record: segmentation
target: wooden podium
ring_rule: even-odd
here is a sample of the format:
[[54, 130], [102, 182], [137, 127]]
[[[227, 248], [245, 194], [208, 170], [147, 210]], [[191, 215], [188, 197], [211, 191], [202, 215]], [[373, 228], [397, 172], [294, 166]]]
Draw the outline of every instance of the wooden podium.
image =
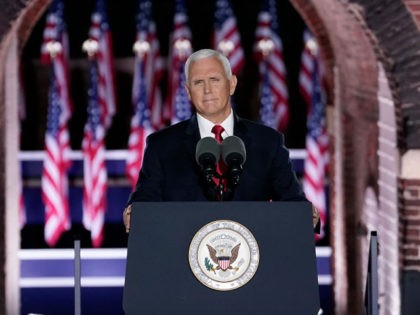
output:
[[[129, 315], [211, 315], [226, 311], [230, 315], [242, 315], [287, 314], [300, 315], [317, 314], [319, 309], [319, 295], [317, 277], [314, 235], [313, 233], [311, 204], [307, 202], [162, 202], [156, 203], [133, 203], [128, 249], [123, 304], [124, 311]], [[258, 243], [259, 253], [259, 266], [253, 278], [245, 285], [231, 291], [218, 291], [203, 285], [192, 273], [188, 258], [189, 246], [196, 232], [208, 223], [217, 220], [232, 220], [246, 227], [253, 235]]]

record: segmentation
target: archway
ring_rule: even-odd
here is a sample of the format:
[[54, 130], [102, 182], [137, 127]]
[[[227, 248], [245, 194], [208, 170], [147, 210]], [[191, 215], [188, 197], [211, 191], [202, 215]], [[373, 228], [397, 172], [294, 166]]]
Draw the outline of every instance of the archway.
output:
[[18, 211], [19, 207], [19, 183], [18, 179], [20, 175], [17, 155], [19, 149], [18, 114], [19, 57], [23, 46], [37, 20], [48, 5], [50, 1], [40, 0], [30, 2], [23, 8], [24, 4], [5, 6], [10, 10], [5, 10], [8, 15], [4, 18], [11, 23], [10, 28], [3, 38], [0, 53], [0, 90], [1, 110], [0, 135], [3, 145], [0, 156], [0, 164], [2, 176], [0, 187], [3, 197], [0, 206], [0, 219], [3, 230], [1, 252], [1, 262], [5, 267], [1, 269], [1, 279], [0, 294], [1, 306], [0, 313], [9, 314], [18, 314], [20, 305], [19, 280], [19, 262], [18, 253], [20, 246], [20, 240]]
[[[361, 242], [367, 241], [363, 231], [363, 220], [360, 206], [363, 202], [366, 178], [375, 177], [376, 161], [371, 165], [361, 165], [356, 162], [362, 160], [368, 155], [369, 148], [378, 146], [377, 137], [371, 135], [377, 133], [378, 109], [377, 95], [378, 57], [375, 53], [375, 49], [363, 26], [363, 20], [356, 5], [331, 0], [322, 2], [317, 1], [291, 0], [308, 24], [320, 43], [327, 62], [330, 97], [333, 101], [330, 105], [330, 133], [334, 140], [331, 150], [332, 161], [331, 192], [331, 216], [333, 224], [332, 240], [335, 277], [334, 281], [336, 310], [338, 314], [356, 314], [360, 311], [363, 288], [363, 278], [353, 276], [361, 273], [363, 252]], [[48, 5], [49, 1], [39, 0], [28, 3], [26, 8], [22, 10], [3, 41], [2, 52], [1, 78], [3, 113], [0, 134], [7, 149], [1, 157], [1, 165], [5, 180], [2, 184], [5, 198], [2, 205], [4, 214], [3, 223], [7, 230], [4, 237], [6, 270], [8, 271], [3, 295], [8, 302], [7, 310], [15, 310], [18, 302], [17, 273], [17, 253], [19, 241], [17, 214], [17, 204], [11, 204], [11, 200], [17, 200], [16, 181], [18, 174], [18, 167], [10, 167], [17, 159], [17, 62], [21, 50], [32, 28]], [[356, 137], [350, 136], [352, 129], [356, 129]]]

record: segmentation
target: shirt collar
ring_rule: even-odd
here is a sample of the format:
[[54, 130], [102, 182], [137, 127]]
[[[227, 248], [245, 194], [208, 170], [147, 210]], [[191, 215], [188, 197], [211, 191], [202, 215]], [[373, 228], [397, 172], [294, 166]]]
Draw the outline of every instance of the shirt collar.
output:
[[[215, 124], [197, 113], [197, 120], [201, 138], [208, 137], [213, 137], [215, 136], [211, 131], [213, 127]], [[225, 138], [233, 135], [234, 123], [234, 121], [233, 110], [231, 110], [229, 115], [220, 125], [224, 128], [224, 132], [222, 133], [222, 137]]]

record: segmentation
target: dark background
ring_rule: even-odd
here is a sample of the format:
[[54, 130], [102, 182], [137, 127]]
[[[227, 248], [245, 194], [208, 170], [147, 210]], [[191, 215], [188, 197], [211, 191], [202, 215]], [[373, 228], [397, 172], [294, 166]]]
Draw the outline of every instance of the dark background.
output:
[[[132, 67], [132, 46], [135, 39], [135, 17], [137, 6], [136, 1], [111, 1], [107, 3], [110, 27], [112, 32], [116, 71], [117, 99], [117, 111], [106, 139], [107, 149], [125, 149], [127, 145], [132, 108], [131, 101]], [[35, 27], [24, 49], [22, 57], [22, 69], [26, 100], [26, 117], [22, 123], [22, 150], [42, 150], [44, 146], [44, 139], [47, 104], [47, 95], [49, 75], [49, 67], [40, 64], [39, 59], [46, 13], [44, 14]], [[70, 43], [71, 95], [74, 105], [73, 116], [70, 121], [71, 143], [74, 150], [80, 149], [83, 135], [83, 127], [86, 119], [87, 97], [87, 58], [80, 48], [87, 37], [90, 25], [90, 15], [94, 6], [94, 0], [66, 0], [65, 5], [65, 16]], [[278, 0], [277, 5], [278, 19], [283, 46], [284, 56], [287, 73], [287, 81], [291, 116], [288, 128], [285, 132], [287, 145], [291, 148], [303, 148], [305, 144], [306, 124], [306, 106], [298, 92], [298, 77], [302, 47], [303, 30], [305, 26], [303, 21], [289, 2]], [[239, 83], [233, 100], [237, 111], [241, 116], [254, 120], [259, 120], [258, 84], [259, 80], [258, 67], [252, 56], [255, 30], [262, 1], [254, 0], [231, 0], [232, 7], [237, 19], [237, 23], [246, 57], [246, 63], [241, 72], [237, 74]], [[187, 0], [186, 4], [190, 28], [192, 32], [192, 44], [194, 50], [210, 47], [213, 29], [215, 0]], [[162, 56], [166, 63], [168, 51], [169, 36], [173, 28], [174, 0], [155, 0], [152, 5]], [[167, 79], [165, 76], [161, 83], [163, 99], [165, 97]]]
[[[108, 17], [113, 40], [113, 50], [115, 58], [117, 94], [117, 111], [107, 135], [106, 142], [107, 149], [126, 149], [128, 140], [132, 112], [131, 93], [133, 70], [133, 57], [132, 46], [135, 40], [135, 16], [138, 2], [133, 0], [121, 1], [107, 1]], [[46, 15], [46, 11], [35, 27], [24, 49], [22, 56], [22, 70], [24, 89], [26, 115], [22, 122], [21, 147], [23, 151], [44, 150], [44, 144], [49, 78], [49, 66], [40, 64], [40, 51]], [[90, 24], [90, 16], [95, 4], [94, 0], [65, 0], [65, 17], [70, 45], [71, 95], [73, 102], [73, 115], [69, 123], [72, 149], [80, 151], [86, 117], [88, 74], [88, 60], [81, 48], [88, 35]], [[285, 134], [287, 147], [300, 149], [305, 147], [306, 124], [306, 106], [298, 91], [298, 79], [303, 41], [304, 22], [289, 2], [277, 0], [277, 11], [286, 69], [289, 94], [290, 122]], [[252, 57], [256, 24], [262, 1], [254, 0], [231, 0], [232, 7], [236, 16], [246, 60], [245, 66], [238, 75], [238, 86], [233, 100], [236, 110], [241, 116], [254, 120], [259, 120], [259, 79], [258, 66]], [[41, 163], [36, 164], [28, 162], [23, 169], [25, 198], [28, 211], [28, 222], [22, 230], [22, 248], [32, 248], [45, 247], [43, 218], [44, 210], [40, 195]], [[127, 237], [121, 221], [121, 213], [130, 191], [122, 166], [110, 169], [108, 164], [108, 210], [106, 218], [104, 247], [120, 247], [126, 245]], [[187, 13], [192, 34], [193, 50], [210, 47], [213, 30], [215, 0], [186, 0]], [[81, 223], [82, 168], [74, 166], [69, 173], [70, 194], [72, 214], [72, 229], [62, 235], [56, 247], [72, 247], [74, 238], [81, 238], [83, 247], [90, 247], [90, 233], [86, 231]], [[174, 0], [155, 0], [152, 4], [162, 58], [167, 61], [169, 37], [173, 28]], [[162, 97], [165, 98], [167, 76], [162, 79]], [[301, 166], [297, 168], [298, 176], [302, 170]], [[329, 243], [325, 238], [321, 243]]]

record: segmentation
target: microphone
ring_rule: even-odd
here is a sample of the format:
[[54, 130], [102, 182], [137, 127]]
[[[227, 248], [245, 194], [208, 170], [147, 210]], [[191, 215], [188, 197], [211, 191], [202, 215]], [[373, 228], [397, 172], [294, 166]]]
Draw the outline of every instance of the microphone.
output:
[[210, 183], [216, 171], [216, 162], [218, 161], [220, 154], [220, 148], [218, 142], [212, 137], [204, 137], [197, 142], [196, 149], [196, 155], [195, 155], [197, 163], [199, 164], [207, 182]]
[[246, 159], [246, 151], [245, 146], [243, 142], [239, 137], [235, 136], [229, 136], [223, 140], [222, 145], [221, 143], [222, 158], [225, 163], [228, 167], [228, 175], [234, 186], [238, 184], [239, 180], [239, 176], [241, 175], [243, 169], [242, 165], [243, 165]]

